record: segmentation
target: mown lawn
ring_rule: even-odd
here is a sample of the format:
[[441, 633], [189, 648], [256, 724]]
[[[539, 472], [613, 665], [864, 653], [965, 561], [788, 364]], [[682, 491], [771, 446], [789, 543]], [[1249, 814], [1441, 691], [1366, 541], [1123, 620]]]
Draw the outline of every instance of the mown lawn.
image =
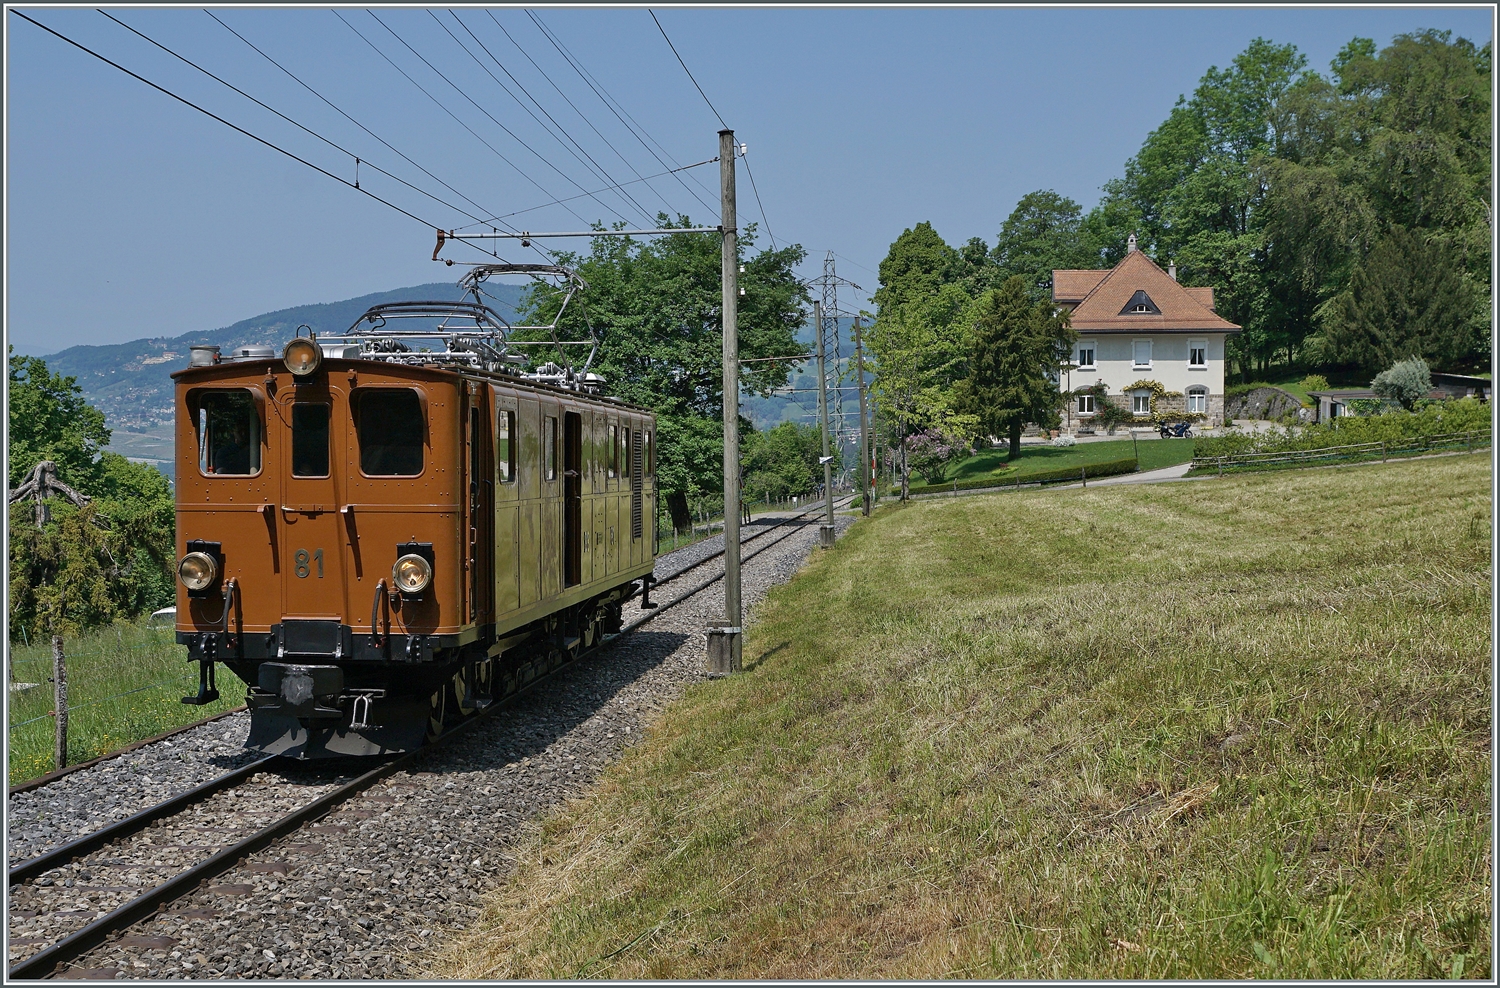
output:
[[[221, 699], [204, 707], [181, 704], [180, 697], [198, 693], [198, 665], [188, 663], [186, 647], [176, 645], [172, 626], [147, 627], [143, 621], [119, 624], [64, 641], [69, 691], [69, 764], [85, 761], [129, 744], [243, 704], [244, 684], [221, 666], [216, 674]], [[14, 785], [54, 770], [55, 721], [49, 712], [55, 708], [50, 639], [10, 644], [10, 669], [14, 682], [35, 684], [31, 689], [11, 690], [8, 729], [8, 785]]]
[[747, 633], [744, 675], [692, 687], [606, 775], [593, 792], [548, 820], [515, 849], [519, 865], [476, 927], [435, 954], [436, 975], [469, 978], [1387, 978], [1491, 977], [1490, 464], [1473, 457], [1179, 484], [981, 496], [883, 508], [769, 597]]
[[[1019, 457], [1013, 463], [1008, 456], [1008, 448], [984, 450], [950, 467], [943, 483], [964, 482], [993, 477], [997, 482], [1008, 482], [1042, 472], [1063, 468], [1071, 468], [1137, 457], [1140, 471], [1153, 470], [1190, 461], [1193, 455], [1193, 439], [1141, 439], [1137, 441], [1127, 439], [1080, 443], [1071, 447], [1023, 446]], [[913, 491], [928, 486], [914, 473], [911, 483]]]

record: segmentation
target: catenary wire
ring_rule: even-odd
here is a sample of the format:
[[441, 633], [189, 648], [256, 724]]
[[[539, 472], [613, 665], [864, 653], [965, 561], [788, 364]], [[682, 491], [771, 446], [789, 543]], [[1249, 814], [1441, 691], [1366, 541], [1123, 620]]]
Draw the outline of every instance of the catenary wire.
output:
[[684, 61], [652, 10], [648, 8], [648, 12], [687, 75], [725, 130], [729, 129], [722, 116], [713, 105], [686, 65]]
[[[367, 9], [367, 13], [404, 47], [486, 117], [540, 161], [545, 164], [566, 181], [572, 184], [581, 191], [586, 191], [583, 186], [564, 172], [553, 163], [538, 152], [497, 119], [487, 110], [447, 77], [380, 18], [374, 11]], [[483, 143], [514, 168], [515, 166], [491, 145], [465, 124], [465, 128]], [[613, 210], [599, 199], [595, 198], [595, 202], [603, 209], [613, 211], [617, 217], [623, 220], [625, 216], [618, 210]], [[581, 223], [587, 222], [581, 216], [569, 209]], [[404, 76], [415, 83], [404, 70], [400, 70]], [[454, 119], [458, 120], [457, 116], [448, 111]], [[387, 58], [388, 62], [394, 66], [394, 62]], [[425, 89], [421, 90], [426, 93]]]
[[276, 151], [416, 221], [431, 229], [437, 229], [438, 225], [415, 214], [299, 156], [294, 153], [231, 122], [156, 83], [126, 68], [118, 63], [17, 10], [11, 7], [11, 12], [65, 42], [134, 78], [152, 88], [271, 149]]
[[[646, 180], [639, 171], [575, 104], [551, 77], [491, 14], [491, 18], [502, 33], [552, 87], [574, 112], [640, 180]], [[657, 195], [672, 214], [681, 215], [679, 210], [672, 206], [661, 192], [648, 184], [649, 188]]]
[[313, 137], [375, 171], [446, 207], [471, 218], [479, 219], [466, 209], [454, 205], [395, 175], [327, 138], [267, 104], [182, 55], [99, 8], [97, 12], [146, 41], [242, 96]]
[[[415, 161], [329, 100], [267, 53], [227, 24], [211, 11], [205, 9], [204, 12], [242, 42], [344, 118], [427, 176], [483, 213], [492, 212], [488, 208], [478, 203]], [[459, 210], [466, 215], [473, 215], [464, 210]]]
[[[485, 53], [547, 119], [558, 133], [553, 135], [574, 158], [609, 184], [612, 189], [651, 222], [655, 218], [632, 195], [624, 191], [623, 187], [550, 113], [503, 64], [457, 15], [454, 11], [448, 10], [449, 14]], [[511, 92], [457, 36], [453, 34], [436, 14], [429, 9], [428, 13], [500, 88], [505, 91], [545, 130], [546, 126], [529, 107]]]
[[[429, 99], [515, 171], [549, 197], [555, 198], [554, 194], [513, 163], [449, 110], [445, 105], [418, 83], [366, 37], [337, 10], [333, 8], [331, 12], [373, 50]], [[587, 222], [577, 213], [570, 208], [564, 207], [581, 223]]]
[[772, 249], [776, 250], [776, 243], [774, 235], [772, 232], [761, 201], [747, 154], [741, 156], [745, 162], [747, 174], [750, 178], [753, 191], [762, 217], [762, 221], [766, 227], [767, 234], [771, 242]]
[[[580, 193], [578, 195], [501, 215], [482, 220], [475, 224], [470, 224], [458, 229], [466, 229], [470, 226], [487, 224], [492, 221], [516, 216], [580, 198], [588, 197], [589, 193]], [[620, 184], [625, 185], [635, 184], [716, 162], [720, 159], [716, 157], [627, 182]], [[595, 192], [609, 191], [602, 189]]]
[[[567, 48], [541, 20], [535, 12], [528, 10], [526, 14], [575, 72], [636, 139], [664, 168], [677, 163], [661, 144], [640, 126], [623, 106], [605, 91], [602, 86], [580, 64]], [[681, 176], [677, 176], [680, 184], [701, 203], [712, 214], [718, 209], [712, 203], [696, 193]], [[694, 177], [689, 175], [700, 188], [712, 198], [713, 193]], [[648, 138], [668, 157], [665, 159], [646, 143]]]

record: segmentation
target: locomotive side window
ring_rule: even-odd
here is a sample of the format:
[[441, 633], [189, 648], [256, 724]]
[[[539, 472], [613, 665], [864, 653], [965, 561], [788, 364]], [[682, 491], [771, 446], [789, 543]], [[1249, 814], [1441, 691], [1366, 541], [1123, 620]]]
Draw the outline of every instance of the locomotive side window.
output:
[[261, 423], [250, 391], [242, 389], [227, 389], [204, 394], [199, 407], [198, 439], [200, 471], [208, 475], [251, 475], [261, 470]]
[[652, 432], [648, 430], [645, 433], [646, 459], [646, 475], [649, 477], [654, 477], [656, 468], [655, 457], [654, 437]]
[[368, 476], [415, 476], [422, 473], [424, 424], [421, 404], [416, 392], [408, 389], [362, 391], [358, 408], [358, 431], [361, 471]]
[[515, 430], [515, 412], [511, 410], [498, 409], [496, 419], [496, 464], [500, 484], [511, 483], [515, 481], [515, 452], [512, 438]]
[[613, 479], [618, 476], [618, 455], [619, 443], [618, 438], [619, 426], [612, 424], [609, 429], [610, 441], [610, 451], [608, 455], [608, 468], [607, 472], [608, 478]]
[[329, 428], [330, 406], [319, 403], [295, 403], [292, 407], [292, 474], [296, 477], [326, 477], [329, 473]]
[[545, 479], [549, 481], [555, 480], [557, 476], [557, 433], [558, 419], [553, 416], [546, 416], [544, 430], [544, 446]]
[[621, 429], [620, 436], [620, 442], [617, 453], [620, 464], [620, 474], [622, 478], [629, 478], [631, 474], [631, 468], [629, 456], [630, 440], [630, 429], [626, 427]]

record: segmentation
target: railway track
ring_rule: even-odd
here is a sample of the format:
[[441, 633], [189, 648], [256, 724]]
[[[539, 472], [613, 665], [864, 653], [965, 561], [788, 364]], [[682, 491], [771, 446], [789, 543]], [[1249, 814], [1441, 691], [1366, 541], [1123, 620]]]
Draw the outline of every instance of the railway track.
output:
[[[390, 776], [412, 767], [416, 759], [468, 732], [494, 712], [552, 677], [548, 674], [456, 726], [434, 745], [364, 770], [329, 777], [328, 769], [309, 766], [271, 766], [277, 759], [262, 759], [34, 858], [17, 863], [8, 873], [11, 899], [11, 950], [39, 947], [9, 967], [11, 979], [35, 979], [54, 974], [125, 929], [166, 909], [171, 903], [191, 893]], [[593, 655], [721, 580], [722, 571], [645, 611], [617, 634], [573, 658], [568, 665]], [[824, 508], [818, 504], [741, 538], [742, 547], [784, 527], [788, 529], [743, 557], [746, 562], [806, 528], [793, 523]], [[654, 581], [653, 590], [669, 584], [725, 554], [722, 549]]]

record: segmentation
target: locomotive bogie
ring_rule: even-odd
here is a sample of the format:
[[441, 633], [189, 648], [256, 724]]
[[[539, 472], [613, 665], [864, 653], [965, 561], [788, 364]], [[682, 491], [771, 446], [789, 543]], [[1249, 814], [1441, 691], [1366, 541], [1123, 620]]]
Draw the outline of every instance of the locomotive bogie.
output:
[[432, 720], [475, 709], [463, 696], [443, 700], [457, 676], [468, 699], [525, 684], [524, 677], [618, 621], [619, 604], [650, 571], [654, 560], [654, 422], [648, 412], [609, 400], [503, 375], [325, 356], [296, 377], [272, 362], [237, 361], [177, 372], [177, 477], [179, 557], [196, 588], [179, 581], [177, 637], [207, 670], [218, 660], [246, 683], [252, 714], [251, 748], [301, 756], [408, 750], [430, 737]]

